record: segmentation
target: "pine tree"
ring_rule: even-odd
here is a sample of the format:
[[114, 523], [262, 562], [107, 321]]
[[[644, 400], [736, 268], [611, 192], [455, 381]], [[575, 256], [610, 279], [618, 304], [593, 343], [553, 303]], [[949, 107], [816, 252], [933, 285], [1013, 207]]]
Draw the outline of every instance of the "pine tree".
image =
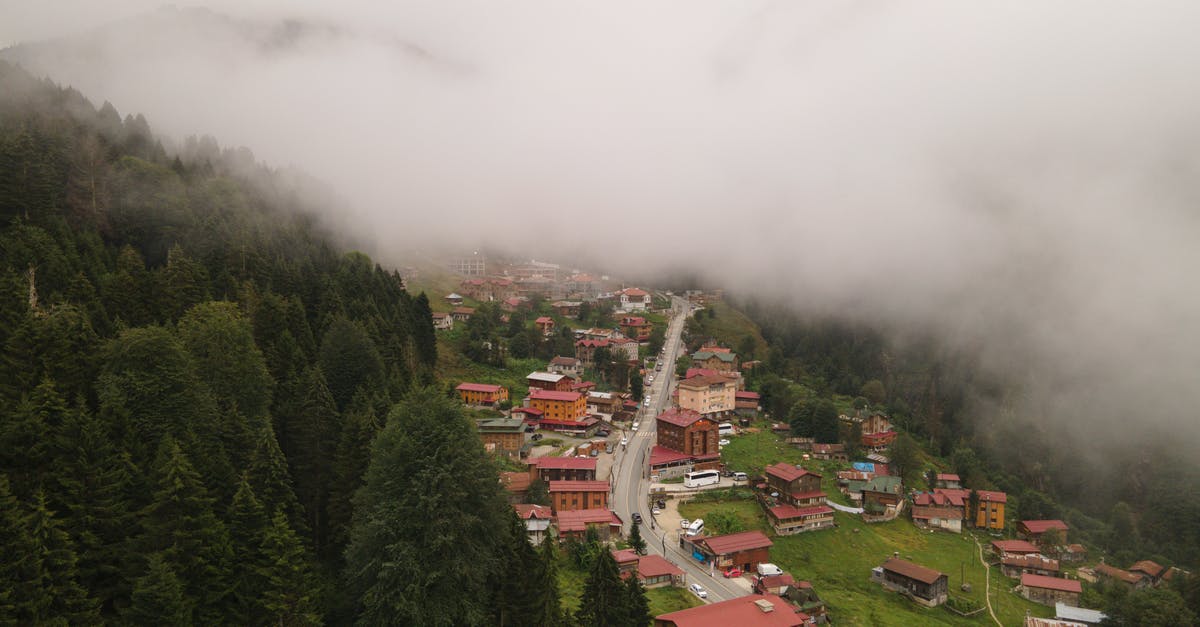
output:
[[306, 515], [306, 525], [310, 531], [313, 545], [320, 555], [326, 544], [327, 530], [326, 511], [329, 486], [332, 476], [333, 455], [339, 431], [340, 420], [320, 367], [309, 368], [306, 377], [306, 395], [300, 413], [287, 429], [290, 440], [287, 455], [295, 485], [295, 493]]
[[644, 627], [653, 621], [648, 600], [645, 594], [645, 590], [635, 573], [630, 574], [626, 581], [626, 588], [629, 617], [627, 625]]
[[33, 509], [28, 518], [27, 525], [32, 540], [33, 556], [39, 575], [39, 590], [34, 593], [35, 603], [34, 623], [62, 620], [74, 624], [98, 622], [99, 618], [98, 605], [78, 583], [77, 557], [69, 536], [62, 528], [61, 523], [47, 505], [44, 492], [40, 490], [34, 496]]
[[362, 485], [370, 457], [370, 447], [379, 428], [374, 413], [367, 399], [355, 400], [345, 418], [333, 463], [333, 480], [330, 490], [328, 511], [331, 544], [336, 555], [341, 555], [349, 539], [349, 532], [353, 511], [353, 496]]
[[364, 486], [356, 498], [350, 545], [347, 550], [346, 590], [362, 624], [387, 623], [441, 625], [481, 624], [491, 616], [489, 586], [500, 567], [498, 548], [502, 547], [506, 502], [500, 490], [498, 473], [484, 452], [473, 424], [463, 415], [461, 406], [428, 387], [413, 392], [390, 413], [386, 425], [375, 440]]
[[537, 573], [542, 567], [539, 557], [529, 541], [524, 524], [513, 509], [509, 507], [508, 520], [509, 532], [504, 540], [505, 544], [501, 557], [503, 570], [497, 571], [498, 583], [494, 586], [495, 598], [492, 604], [495, 615], [495, 624], [504, 627], [523, 625], [538, 626], [534, 619], [539, 607], [538, 580]]
[[11, 414], [0, 418], [0, 469], [7, 472], [14, 484], [25, 489], [17, 491], [21, 499], [28, 499], [47, 478], [50, 468], [49, 432], [52, 426], [61, 422], [66, 406], [63, 400], [57, 393], [53, 382], [45, 379], [30, 395], [23, 399]]
[[642, 537], [640, 531], [640, 524], [636, 523], [631, 524], [631, 529], [629, 539], [629, 543], [632, 549], [639, 555], [645, 555], [646, 551], [646, 542]]
[[266, 563], [263, 551], [268, 519], [263, 507], [254, 494], [248, 482], [243, 478], [234, 497], [228, 513], [228, 523], [230, 543], [233, 553], [237, 558], [232, 565], [231, 598], [238, 624], [260, 624], [265, 622], [266, 615], [260, 601], [266, 587], [265, 582], [270, 565]]
[[579, 608], [576, 613], [576, 623], [588, 627], [603, 627], [629, 624], [630, 613], [629, 609], [629, 595], [621, 581], [618, 567], [610, 551], [602, 550], [598, 555], [586, 581]]
[[146, 573], [134, 582], [131, 605], [121, 614], [130, 625], [145, 626], [174, 625], [189, 627], [192, 623], [192, 610], [184, 593], [183, 586], [168, 562], [161, 553], [152, 553], [147, 559]]
[[289, 525], [284, 512], [276, 512], [265, 531], [262, 550], [268, 570], [265, 589], [260, 600], [262, 606], [271, 622], [280, 625], [319, 625], [320, 621], [315, 600], [317, 592], [304, 547], [299, 538]]
[[539, 624], [549, 627], [556, 627], [565, 623], [564, 619], [560, 595], [558, 577], [558, 550], [555, 540], [547, 533], [538, 552], [540, 564], [537, 574], [535, 589], [539, 592], [539, 602], [534, 616]]
[[36, 614], [36, 606], [45, 602], [42, 596], [34, 544], [18, 501], [9, 488], [9, 481], [6, 475], [0, 473], [0, 625], [13, 625], [29, 623]]
[[195, 605], [194, 622], [209, 624], [228, 622], [227, 610], [229, 589], [231, 555], [227, 529], [213, 513], [213, 502], [202, 482], [178, 443], [168, 436], [163, 441], [152, 473], [157, 486], [152, 502], [143, 515], [144, 536], [141, 542], [143, 552], [161, 552], [181, 581], [190, 604]]
[[285, 511], [293, 528], [302, 534], [306, 531], [304, 514], [294, 491], [290, 474], [286, 460], [268, 420], [260, 419], [257, 426], [254, 430], [256, 435], [255, 446], [246, 474], [249, 478], [251, 488], [259, 498], [269, 516], [278, 511]]
[[429, 368], [435, 367], [437, 360], [437, 351], [436, 336], [432, 324], [432, 312], [428, 298], [425, 292], [421, 292], [414, 301], [413, 310], [413, 325], [414, 331], [413, 335], [416, 346], [418, 359], [421, 364]]

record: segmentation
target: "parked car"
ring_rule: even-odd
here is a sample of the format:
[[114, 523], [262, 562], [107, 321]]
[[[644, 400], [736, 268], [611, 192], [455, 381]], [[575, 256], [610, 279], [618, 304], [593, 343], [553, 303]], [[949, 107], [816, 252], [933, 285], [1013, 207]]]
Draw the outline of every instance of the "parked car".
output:
[[680, 521], [680, 525], [682, 529], [687, 529], [690, 525], [690, 520], [685, 518]]
[[525, 432], [530, 433], [536, 431], [536, 427], [533, 425], [527, 425], [525, 429]]
[[660, 510], [665, 509], [666, 505], [665, 506], [665, 501], [660, 499], [656, 502], [655, 506]]
[[620, 444], [623, 446], [627, 445], [629, 440], [628, 437], [624, 437], [620, 440]]
[[632, 423], [631, 430], [635, 432], [639, 430], [640, 422], [634, 422]]
[[721, 446], [725, 446], [729, 444], [730, 444], [730, 440], [726, 439], [720, 439], [718, 443], [720, 447]]
[[643, 521], [641, 514], [637, 512], [632, 513], [632, 518], [633, 522], [640, 525]]
[[606, 437], [610, 435], [611, 431], [608, 429], [601, 429], [596, 432], [596, 436]]
[[606, 444], [605, 451], [608, 455], [609, 454], [613, 453], [614, 449], [614, 443], [610, 442]]
[[590, 451], [590, 456], [593, 457], [598, 457], [600, 450], [598, 447], [592, 447]]
[[734, 472], [733, 477], [734, 481], [737, 482], [748, 481], [748, 475], [743, 472]]
[[733, 578], [742, 576], [743, 572], [741, 569], [735, 566], [729, 569], [724, 572], [724, 578]]
[[702, 599], [706, 599], [708, 595], [706, 590], [702, 586], [698, 584], [691, 584], [688, 589], [698, 597]]
[[534, 433], [531, 437], [531, 441], [536, 441], [541, 440], [544, 436], [543, 434], [539, 433]]

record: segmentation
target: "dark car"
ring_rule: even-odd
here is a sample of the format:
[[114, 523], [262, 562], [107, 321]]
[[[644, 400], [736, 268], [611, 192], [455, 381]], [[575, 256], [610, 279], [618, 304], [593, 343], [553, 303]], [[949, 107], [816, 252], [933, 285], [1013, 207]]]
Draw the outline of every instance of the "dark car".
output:
[[610, 435], [611, 434], [610, 430], [606, 429], [601, 429], [596, 432], [596, 436], [606, 437]]
[[531, 441], [535, 441], [539, 440], [543, 438], [543, 434], [540, 433], [536, 433], [531, 436]]
[[639, 524], [639, 526], [642, 522], [642, 517], [640, 513], [633, 513], [632, 515], [632, 519], [635, 524]]

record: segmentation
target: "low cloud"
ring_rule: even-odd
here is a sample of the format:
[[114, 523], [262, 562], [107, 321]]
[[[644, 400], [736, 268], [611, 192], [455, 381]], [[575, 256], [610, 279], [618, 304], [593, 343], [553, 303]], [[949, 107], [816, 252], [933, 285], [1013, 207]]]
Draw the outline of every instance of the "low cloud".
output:
[[541, 258], [587, 259], [618, 273], [685, 266], [719, 285], [789, 305], [941, 337], [948, 346], [977, 350], [984, 368], [1020, 382], [1025, 392], [1011, 416], [1070, 426], [1117, 445], [1132, 422], [1200, 453], [1195, 407], [1200, 407], [1200, 301], [1190, 279], [1199, 266], [1200, 80], [1196, 82], [1200, 5], [1187, 2], [916, 3], [616, 2], [580, 6], [553, 2], [400, 3], [258, 3], [212, 2], [207, 10], [150, 10], [147, 2], [105, 3], [103, 16], [87, 2], [47, 2], [0, 29], [0, 41], [62, 40], [8, 52], [27, 66], [128, 112], [144, 112], [156, 129], [174, 137], [210, 133], [226, 144], [245, 145], [270, 164], [298, 166], [331, 183], [348, 202], [327, 219], [373, 245], [372, 254], [389, 261], [435, 242], [506, 247]]

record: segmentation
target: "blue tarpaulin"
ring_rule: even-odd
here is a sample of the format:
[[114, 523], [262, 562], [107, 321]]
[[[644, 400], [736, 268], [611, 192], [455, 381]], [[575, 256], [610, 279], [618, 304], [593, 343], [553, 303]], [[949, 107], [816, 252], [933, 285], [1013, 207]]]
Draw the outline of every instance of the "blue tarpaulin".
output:
[[875, 466], [873, 463], [865, 462], [854, 462], [852, 465], [854, 469], [858, 471], [869, 472], [875, 472]]

